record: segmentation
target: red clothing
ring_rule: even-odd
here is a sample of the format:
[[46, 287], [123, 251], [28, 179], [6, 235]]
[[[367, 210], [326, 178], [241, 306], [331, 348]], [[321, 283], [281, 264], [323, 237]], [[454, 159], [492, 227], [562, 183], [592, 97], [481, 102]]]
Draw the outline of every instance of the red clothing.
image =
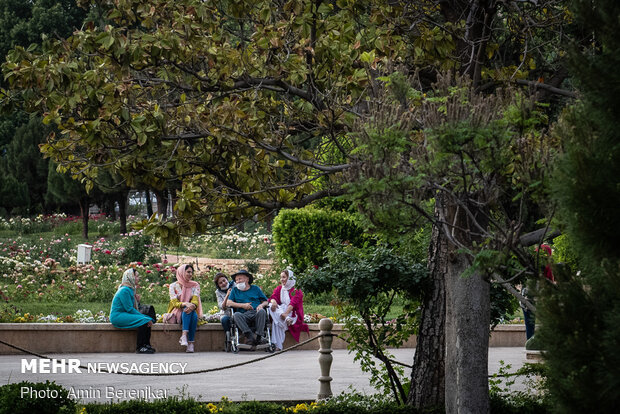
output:
[[[555, 282], [555, 281], [551, 266], [550, 264], [546, 264], [544, 268], [544, 276], [548, 279], [553, 282]], [[548, 261], [551, 256], [552, 256], [552, 251], [551, 247], [545, 244], [541, 244], [540, 247], [546, 254], [547, 258]], [[536, 251], [538, 252], [539, 250], [537, 247]]]
[[[303, 292], [299, 289], [293, 289], [289, 292], [291, 300], [290, 304], [293, 308], [290, 316], [293, 317], [297, 316], [297, 321], [292, 325], [288, 327], [288, 330], [296, 341], [299, 342], [300, 334], [303, 331], [309, 333], [309, 327], [304, 321], [303, 298]], [[282, 285], [278, 285], [274, 290], [270, 298], [275, 300], [279, 306], [282, 304], [280, 297]]]

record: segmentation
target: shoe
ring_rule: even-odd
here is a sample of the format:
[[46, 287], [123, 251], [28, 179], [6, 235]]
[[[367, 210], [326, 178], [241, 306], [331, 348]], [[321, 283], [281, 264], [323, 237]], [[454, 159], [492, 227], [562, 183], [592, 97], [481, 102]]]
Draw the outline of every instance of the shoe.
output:
[[181, 346], [188, 346], [188, 343], [187, 338], [185, 335], [181, 336], [179, 343]]
[[193, 342], [189, 342], [187, 346], [186, 352], [189, 353], [193, 353], [194, 351], [194, 344]]
[[245, 342], [243, 342], [247, 345], [255, 345], [256, 341], [256, 336], [253, 334], [248, 334], [246, 335], [245, 336]]
[[156, 351], [152, 348], [145, 346], [142, 347], [136, 351], [136, 353], [141, 354], [154, 354], [155, 352]]
[[148, 344], [144, 346], [152, 350], [154, 354], [156, 351], [150, 344]]

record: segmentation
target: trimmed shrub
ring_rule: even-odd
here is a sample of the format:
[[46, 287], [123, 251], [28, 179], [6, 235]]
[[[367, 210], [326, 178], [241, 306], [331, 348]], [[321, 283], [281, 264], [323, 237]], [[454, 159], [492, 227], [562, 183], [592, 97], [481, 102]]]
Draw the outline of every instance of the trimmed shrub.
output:
[[303, 414], [307, 413], [318, 414], [376, 414], [383, 413], [387, 414], [412, 413], [438, 414], [444, 411], [440, 409], [433, 411], [419, 411], [412, 407], [398, 404], [370, 395], [352, 394], [354, 395], [337, 396], [330, 400], [319, 404], [307, 402], [296, 403], [292, 402], [277, 403], [273, 402], [247, 401], [238, 403], [225, 400], [215, 403], [198, 402], [192, 399], [181, 399], [172, 398], [165, 400], [149, 402], [145, 401], [129, 401], [117, 403], [99, 404], [89, 404], [84, 407], [88, 414], [112, 414], [116, 413], [149, 414], [191, 413], [252, 414]]
[[490, 393], [490, 410], [491, 414], [544, 414], [551, 413], [552, 409], [547, 399], [542, 399], [535, 395], [531, 395], [521, 392], [516, 392], [509, 395], [502, 395], [495, 393]]
[[295, 269], [301, 271], [311, 266], [325, 263], [324, 254], [332, 244], [334, 240], [360, 246], [364, 243], [363, 229], [356, 223], [353, 215], [348, 213], [310, 208], [282, 210], [274, 220], [272, 232], [277, 254]]
[[[75, 413], [75, 402], [68, 397], [69, 391], [53, 382], [46, 381], [45, 383], [33, 383], [24, 381], [24, 382], [9, 384], [0, 387], [0, 414], [42, 414]], [[22, 390], [26, 391], [22, 395]]]

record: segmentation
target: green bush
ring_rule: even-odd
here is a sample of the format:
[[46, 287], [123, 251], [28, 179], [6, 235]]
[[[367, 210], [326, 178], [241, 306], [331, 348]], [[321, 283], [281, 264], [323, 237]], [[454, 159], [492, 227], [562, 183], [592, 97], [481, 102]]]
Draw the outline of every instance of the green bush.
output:
[[210, 412], [206, 404], [198, 402], [192, 399], [186, 399], [171, 398], [163, 400], [156, 400], [151, 402], [140, 400], [133, 400], [116, 403], [109, 403], [105, 404], [93, 403], [85, 405], [87, 414], [122, 414], [126, 413], [139, 414], [176, 413], [208, 413]]
[[140, 234], [127, 238], [127, 243], [123, 257], [123, 263], [140, 262], [144, 262], [151, 249], [152, 241], [151, 237], [144, 234]]
[[335, 240], [349, 243], [360, 247], [364, 242], [363, 229], [355, 222], [354, 216], [348, 213], [310, 208], [301, 209], [282, 210], [274, 220], [272, 231], [278, 257], [285, 259], [295, 270], [304, 270], [311, 266], [325, 263], [324, 254]]
[[[419, 300], [428, 283], [428, 274], [424, 265], [415, 262], [408, 256], [402, 256], [386, 245], [379, 245], [365, 248], [357, 248], [353, 246], [337, 246], [326, 251], [327, 264], [300, 276], [299, 283], [303, 290], [310, 292], [334, 292], [334, 297], [340, 302], [339, 313], [346, 318], [345, 326], [348, 349], [354, 351], [363, 371], [371, 373], [371, 385], [393, 398], [397, 402], [406, 400], [406, 389], [407, 379], [402, 368], [394, 365], [389, 361], [388, 347], [398, 348], [415, 333]], [[392, 313], [393, 302], [399, 295], [404, 301], [403, 312], [392, 319], [387, 316]], [[383, 362], [378, 364], [375, 358]], [[368, 340], [376, 337], [375, 341]]]
[[618, 349], [618, 338], [620, 338], [620, 299], [618, 295], [620, 284], [620, 262], [608, 261], [596, 266], [592, 265], [583, 268], [580, 274], [573, 273], [568, 267], [555, 266], [557, 286], [544, 286], [539, 295], [537, 317], [542, 322], [534, 337], [540, 341], [544, 350], [545, 365], [549, 368], [548, 381], [551, 398], [556, 407], [556, 412], [569, 413], [595, 412], [599, 413], [616, 412], [620, 402], [620, 395], [617, 391], [620, 386], [620, 353]]
[[553, 239], [553, 261], [557, 263], [562, 263], [568, 266], [574, 272], [581, 270], [578, 261], [578, 253], [576, 250], [575, 244], [567, 234], [563, 234]]
[[[34, 383], [24, 382], [9, 384], [0, 387], [0, 414], [30, 414], [75, 413], [75, 402], [68, 397], [68, 391], [61, 386], [49, 381], [42, 383]], [[22, 397], [22, 387], [26, 389], [27, 393]], [[44, 397], [34, 397], [34, 395], [39, 395]]]
[[535, 395], [531, 395], [521, 392], [517, 392], [509, 395], [502, 395], [495, 393], [490, 393], [490, 414], [546, 414], [552, 412], [549, 402]]
[[[316, 403], [303, 402], [299, 403], [293, 402], [278, 403], [272, 402], [248, 401], [235, 403], [225, 400], [215, 403], [209, 403], [199, 402], [192, 399], [185, 399], [181, 400], [176, 398], [152, 402], [142, 401], [128, 401], [119, 403], [99, 404], [93, 403], [85, 406], [86, 412], [90, 414], [103, 414], [128, 413], [137, 414], [204, 413], [216, 412], [224, 414], [277, 414], [298, 413], [303, 414], [307, 413], [318, 414], [375, 414], [384, 413], [388, 414], [411, 413], [419, 413], [412, 407], [397, 404], [380, 396], [370, 396], [354, 393], [337, 396], [326, 402]], [[430, 411], [426, 410], [425, 414], [442, 413], [443, 410]]]

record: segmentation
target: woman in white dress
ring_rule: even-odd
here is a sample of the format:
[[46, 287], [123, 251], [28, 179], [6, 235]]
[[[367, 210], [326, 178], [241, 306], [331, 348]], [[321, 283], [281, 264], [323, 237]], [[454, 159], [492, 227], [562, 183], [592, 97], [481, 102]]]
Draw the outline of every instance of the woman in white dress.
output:
[[269, 312], [273, 321], [272, 326], [272, 341], [278, 349], [282, 349], [285, 338], [285, 334], [287, 329], [298, 343], [301, 331], [309, 332], [308, 325], [304, 323], [303, 298], [303, 292], [299, 289], [294, 288], [296, 280], [292, 271], [287, 269], [282, 272], [280, 276], [280, 280], [281, 284], [275, 288], [269, 300]]

